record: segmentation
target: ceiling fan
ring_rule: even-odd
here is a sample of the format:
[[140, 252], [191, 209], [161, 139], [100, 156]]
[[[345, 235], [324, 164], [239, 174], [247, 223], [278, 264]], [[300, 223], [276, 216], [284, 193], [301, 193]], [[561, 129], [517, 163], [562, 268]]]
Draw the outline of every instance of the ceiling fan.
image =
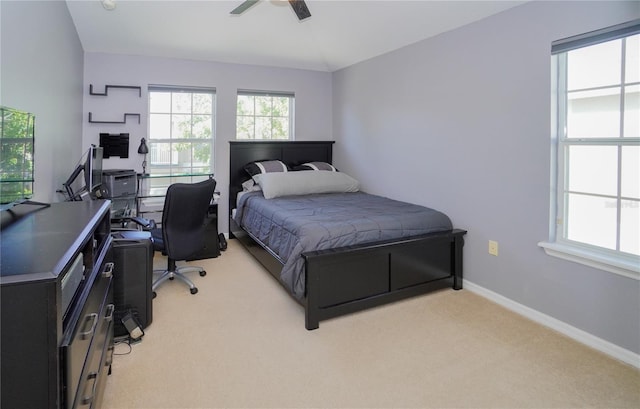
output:
[[[311, 14], [304, 0], [288, 0], [289, 3], [300, 21], [301, 21], [311, 16]], [[258, 2], [260, 0], [245, 0], [245, 1], [233, 10], [232, 10], [230, 14], [239, 15]]]

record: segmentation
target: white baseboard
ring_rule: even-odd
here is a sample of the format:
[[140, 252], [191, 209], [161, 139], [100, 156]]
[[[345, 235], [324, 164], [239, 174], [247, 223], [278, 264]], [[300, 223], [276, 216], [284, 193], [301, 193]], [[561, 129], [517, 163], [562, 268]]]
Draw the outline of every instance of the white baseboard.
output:
[[640, 355], [609, 342], [552, 317], [526, 306], [512, 300], [485, 288], [468, 281], [469, 280], [463, 280], [463, 288], [490, 300], [508, 309], [536, 322], [559, 332], [579, 342], [595, 349], [623, 362], [640, 369]]

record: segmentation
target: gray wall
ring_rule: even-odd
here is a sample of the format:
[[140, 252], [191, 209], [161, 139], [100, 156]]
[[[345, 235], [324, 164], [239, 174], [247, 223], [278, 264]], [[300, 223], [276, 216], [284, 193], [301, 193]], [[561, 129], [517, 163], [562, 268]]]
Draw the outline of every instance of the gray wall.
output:
[[[464, 254], [465, 278], [473, 283], [636, 353], [640, 353], [640, 285], [638, 281], [547, 256], [536, 243], [548, 239], [550, 183], [550, 44], [554, 40], [594, 30], [640, 17], [640, 2], [531, 2], [478, 22], [336, 72], [333, 83], [335, 154], [336, 165], [360, 180], [364, 190], [437, 208], [449, 214], [457, 228], [468, 229]], [[488, 255], [488, 240], [499, 241], [499, 257]]]
[[[229, 140], [235, 139], [235, 118], [237, 89], [287, 91], [295, 93], [295, 140], [332, 140], [331, 74], [326, 72], [187, 60], [93, 53], [86, 53], [84, 74], [85, 90], [83, 127], [84, 133], [83, 144], [85, 149], [91, 144], [99, 144], [99, 133], [130, 133], [129, 159], [109, 158], [103, 162], [104, 168], [141, 170], [142, 156], [136, 153], [141, 139], [148, 134], [148, 101], [147, 86], [153, 84], [216, 88], [215, 153], [215, 176], [222, 199], [219, 203], [219, 215], [228, 215], [228, 208]], [[139, 86], [143, 89], [141, 98], [137, 91], [123, 90], [110, 90], [107, 97], [89, 95], [89, 84], [94, 85], [94, 92], [103, 92], [105, 84]], [[93, 114], [93, 120], [122, 121], [124, 112], [141, 113], [141, 120], [139, 125], [137, 119], [129, 117], [126, 124], [88, 124], [88, 112]], [[228, 218], [220, 216], [219, 229], [224, 232], [228, 231]]]
[[80, 156], [82, 137], [82, 125], [81, 121], [82, 101], [83, 50], [65, 2], [61, 1], [0, 1], [0, 53], [0, 104], [14, 108], [35, 113], [35, 175], [34, 200], [46, 202], [56, 202], [64, 199], [54, 190], [62, 188], [62, 183], [69, 175]]

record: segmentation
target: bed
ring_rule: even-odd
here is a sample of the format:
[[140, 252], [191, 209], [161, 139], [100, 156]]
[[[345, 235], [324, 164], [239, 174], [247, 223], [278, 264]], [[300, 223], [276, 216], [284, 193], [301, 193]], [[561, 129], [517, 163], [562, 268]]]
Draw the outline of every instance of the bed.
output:
[[[237, 239], [278, 281], [305, 310], [305, 327], [309, 330], [318, 328], [320, 321], [449, 287], [458, 290], [462, 288], [462, 252], [466, 231], [453, 228], [445, 215], [437, 211], [347, 189], [344, 193], [314, 193], [307, 196], [277, 196], [265, 200], [270, 191], [246, 192], [246, 182], [252, 179], [247, 172], [247, 165], [265, 161], [281, 162], [292, 169], [309, 162], [332, 164], [332, 141], [230, 141], [229, 225], [231, 238]], [[306, 216], [305, 209], [319, 209], [310, 213], [324, 214], [324, 218], [335, 218], [334, 229], [348, 214], [339, 213], [346, 208], [356, 209], [354, 215], [361, 213], [360, 200], [372, 200], [363, 207], [375, 209], [374, 213], [381, 219], [374, 222], [385, 226], [391, 212], [384, 210], [390, 203], [398, 210], [393, 217], [404, 215], [412, 220], [401, 219], [402, 231], [391, 232], [375, 226], [356, 232], [360, 242], [343, 241], [341, 232], [335, 233], [319, 247], [313, 239], [306, 240], [305, 236], [275, 239], [269, 235], [282, 236], [291, 230], [304, 231], [302, 227], [290, 228], [288, 223], [301, 222]], [[280, 220], [282, 231], [270, 226], [254, 228], [247, 220], [259, 223], [266, 213], [269, 219]], [[312, 172], [314, 177], [338, 177], [338, 172]], [[313, 242], [313, 245], [290, 245], [291, 240]], [[435, 224], [421, 225], [420, 219], [433, 218]], [[290, 172], [288, 177], [302, 176], [302, 173]], [[274, 207], [284, 211], [284, 216], [278, 216]], [[335, 203], [339, 209], [328, 207], [330, 203]], [[350, 178], [343, 174], [340, 180]], [[317, 223], [310, 221], [302, 225]]]

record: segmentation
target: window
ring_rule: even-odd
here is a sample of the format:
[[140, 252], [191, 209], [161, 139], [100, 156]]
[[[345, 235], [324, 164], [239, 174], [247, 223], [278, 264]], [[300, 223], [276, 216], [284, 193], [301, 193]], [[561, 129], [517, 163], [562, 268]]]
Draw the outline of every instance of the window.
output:
[[215, 94], [215, 90], [208, 89], [163, 87], [149, 86], [149, 154], [147, 159], [149, 172], [154, 175], [210, 174], [213, 169]]
[[236, 139], [261, 139], [284, 140], [293, 139], [293, 131], [294, 95], [289, 93], [249, 91], [239, 91], [237, 99], [237, 126]]
[[35, 118], [33, 114], [2, 106], [0, 106], [0, 205], [10, 204], [33, 197], [34, 173], [33, 161], [34, 145], [34, 126]]
[[551, 205], [550, 243], [540, 243], [548, 253], [632, 277], [640, 278], [640, 36], [640, 22], [636, 22], [557, 42], [552, 47], [553, 86], [552, 167], [555, 187]]

